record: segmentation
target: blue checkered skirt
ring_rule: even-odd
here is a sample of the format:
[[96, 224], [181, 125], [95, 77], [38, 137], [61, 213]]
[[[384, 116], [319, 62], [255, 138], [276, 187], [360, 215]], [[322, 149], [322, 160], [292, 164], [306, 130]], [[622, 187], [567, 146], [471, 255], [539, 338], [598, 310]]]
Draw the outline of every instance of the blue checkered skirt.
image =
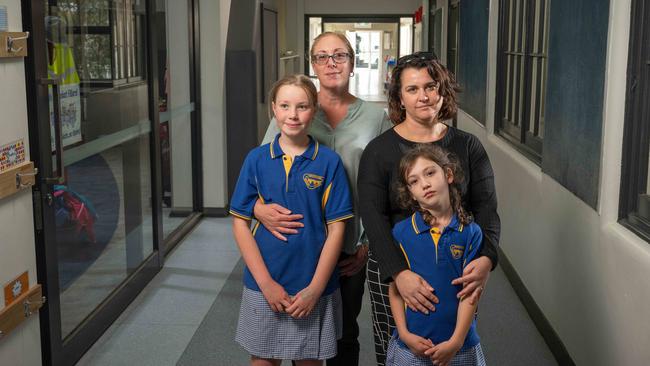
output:
[[309, 316], [297, 320], [284, 313], [274, 313], [261, 292], [244, 288], [243, 292], [238, 324], [235, 340], [250, 354], [260, 358], [271, 359], [294, 360], [314, 359], [323, 360], [337, 356], [337, 341], [342, 335], [342, 309], [340, 293], [338, 289], [332, 294], [321, 297]]
[[[412, 353], [410, 349], [400, 346], [398, 339], [394, 335], [389, 342], [386, 358], [386, 366], [432, 366], [433, 364], [429, 358], [418, 356]], [[486, 366], [486, 363], [480, 343], [475, 346], [460, 351], [454, 356], [449, 365], [452, 366]]]

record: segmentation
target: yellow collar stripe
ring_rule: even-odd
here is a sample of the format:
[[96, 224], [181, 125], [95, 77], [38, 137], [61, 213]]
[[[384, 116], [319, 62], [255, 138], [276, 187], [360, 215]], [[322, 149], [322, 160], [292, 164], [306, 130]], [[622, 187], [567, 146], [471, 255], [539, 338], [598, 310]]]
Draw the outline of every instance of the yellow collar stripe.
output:
[[416, 234], [420, 234], [420, 233], [417, 227], [415, 219], [416, 219], [416, 214], [413, 214], [411, 220], [413, 228]]
[[318, 141], [314, 141], [315, 143], [314, 152], [311, 158], [311, 160], [315, 160], [316, 157], [319, 149], [319, 145]]

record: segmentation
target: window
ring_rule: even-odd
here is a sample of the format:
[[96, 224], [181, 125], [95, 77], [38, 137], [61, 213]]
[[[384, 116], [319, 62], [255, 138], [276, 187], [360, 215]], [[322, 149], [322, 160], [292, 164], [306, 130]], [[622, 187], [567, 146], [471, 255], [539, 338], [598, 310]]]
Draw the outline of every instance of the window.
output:
[[400, 26], [399, 32], [400, 36], [399, 45], [399, 57], [401, 57], [412, 53], [413, 45], [413, 17], [400, 17]]
[[[144, 38], [145, 16], [145, 0], [72, 0], [68, 1], [58, 1], [50, 12], [56, 20], [57, 27], [70, 27], [72, 36], [63, 38], [55, 37], [54, 42], [65, 42], [73, 46], [75, 62], [80, 79], [84, 82], [120, 84], [144, 79], [146, 70], [145, 65], [145, 42]], [[60, 28], [55, 34], [67, 34], [64, 30]]]
[[650, 118], [650, 107], [647, 102], [650, 97], [650, 44], [646, 41], [650, 35], [650, 6], [643, 6], [644, 0], [633, 0], [630, 33], [630, 39], [628, 60], [626, 105], [623, 150], [622, 176], [620, 196], [619, 217], [621, 223], [635, 232], [646, 240], [650, 242], [650, 155], [650, 130], [647, 125]]
[[505, 0], [500, 3], [499, 45], [497, 81], [496, 129], [498, 134], [505, 138], [537, 163], [541, 162], [542, 143], [544, 135], [544, 115], [547, 73], [548, 27], [549, 0]]
[[458, 69], [458, 45], [459, 23], [459, 0], [451, 0], [449, 3], [448, 17], [447, 50], [447, 67], [454, 75]]

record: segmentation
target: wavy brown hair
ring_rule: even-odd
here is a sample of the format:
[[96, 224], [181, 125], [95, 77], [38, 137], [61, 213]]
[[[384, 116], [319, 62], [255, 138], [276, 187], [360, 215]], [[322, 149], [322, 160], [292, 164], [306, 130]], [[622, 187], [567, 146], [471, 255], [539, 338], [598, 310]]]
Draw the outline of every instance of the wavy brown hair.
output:
[[427, 210], [423, 209], [413, 197], [410, 192], [407, 178], [417, 159], [421, 158], [432, 161], [439, 165], [445, 173], [453, 175], [453, 182], [449, 184], [450, 202], [452, 208], [461, 223], [466, 224], [470, 223], [472, 219], [471, 215], [463, 208], [461, 196], [461, 184], [464, 178], [464, 174], [456, 156], [452, 153], [438, 146], [430, 144], [420, 144], [407, 151], [405, 155], [401, 158], [399, 168], [399, 178], [396, 183], [397, 201], [400, 206], [405, 209], [413, 212], [418, 211], [422, 214], [426, 222], [432, 224], [432, 216]]
[[457, 94], [460, 89], [453, 74], [443, 65], [442, 65], [434, 54], [430, 52], [416, 52], [416, 53], [399, 58], [392, 72], [390, 84], [388, 90], [388, 104], [389, 116], [395, 126], [404, 121], [406, 117], [406, 111], [402, 109], [401, 94], [402, 81], [401, 78], [403, 71], [410, 68], [421, 69], [426, 69], [431, 78], [439, 84], [438, 90], [438, 94], [444, 98], [443, 103], [438, 115], [438, 120], [443, 121], [451, 119], [456, 116], [458, 108], [457, 99]]

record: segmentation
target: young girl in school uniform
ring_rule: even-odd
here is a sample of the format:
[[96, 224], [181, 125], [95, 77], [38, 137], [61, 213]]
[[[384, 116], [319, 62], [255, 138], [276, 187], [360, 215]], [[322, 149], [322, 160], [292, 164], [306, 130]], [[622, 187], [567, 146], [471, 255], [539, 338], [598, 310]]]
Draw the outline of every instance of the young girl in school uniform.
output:
[[462, 172], [453, 155], [438, 146], [430, 145], [419, 145], [411, 150], [401, 159], [399, 169], [400, 178], [396, 187], [399, 202], [404, 208], [414, 210], [413, 215], [394, 225], [393, 234], [405, 257], [410, 270], [420, 275], [434, 288], [439, 299], [435, 312], [425, 313], [407, 308], [394, 283], [389, 286], [389, 297], [396, 328], [388, 347], [386, 365], [398, 366], [429, 365], [486, 365], [479, 341], [474, 314], [478, 305], [471, 305], [469, 300], [456, 298], [462, 287], [451, 285], [452, 280], [461, 276], [465, 266], [476, 257], [480, 250], [482, 235], [480, 228], [463, 209], [460, 197], [460, 184], [463, 178]]
[[[291, 75], [277, 82], [270, 91], [271, 110], [275, 117], [280, 131], [272, 142], [253, 149], [244, 161], [230, 206], [230, 212], [233, 216], [233, 233], [246, 265], [244, 273], [244, 286], [236, 339], [251, 355], [251, 365], [280, 365], [282, 360], [294, 360], [297, 365], [321, 365], [323, 360], [336, 356], [336, 340], [341, 337], [341, 304], [336, 266], [343, 239], [345, 220], [352, 217], [352, 202], [345, 170], [338, 155], [309, 136], [307, 132], [317, 107], [317, 92], [312, 82], [304, 75]], [[286, 242], [278, 239], [258, 223], [250, 230], [254, 205], [258, 198], [265, 203], [274, 202], [302, 215], [304, 227], [297, 234], [289, 235]]]

